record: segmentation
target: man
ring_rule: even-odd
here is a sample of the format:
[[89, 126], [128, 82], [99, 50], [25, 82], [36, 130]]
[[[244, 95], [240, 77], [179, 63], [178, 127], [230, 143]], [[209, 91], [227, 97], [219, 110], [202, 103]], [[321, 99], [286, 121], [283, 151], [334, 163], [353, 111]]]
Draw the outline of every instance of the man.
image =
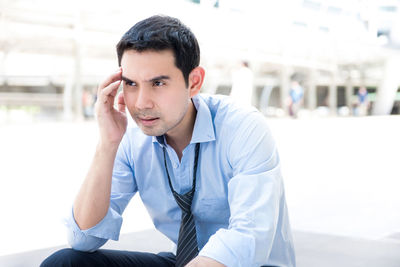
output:
[[[294, 254], [276, 146], [262, 116], [254, 109], [239, 108], [224, 97], [199, 95], [205, 74], [204, 69], [199, 66], [200, 52], [196, 39], [192, 32], [177, 19], [163, 16], [153, 16], [134, 25], [122, 38], [117, 47], [120, 69], [105, 80], [99, 87], [96, 111], [100, 134], [100, 138], [94, 158], [88, 174], [75, 200], [69, 223], [69, 242], [72, 248], [58, 251], [43, 262], [42, 266], [206, 266], [295, 266]], [[163, 253], [157, 254], [98, 249], [109, 239], [117, 240], [122, 222], [121, 214], [130, 200], [137, 191], [154, 222], [155, 227], [177, 245], [176, 253]], [[126, 107], [138, 127], [127, 130]], [[124, 93], [117, 95], [117, 90], [122, 80]], [[114, 98], [117, 98], [118, 108], [114, 108]]]
[[355, 115], [358, 116], [364, 116], [368, 115], [368, 111], [370, 104], [368, 98], [368, 92], [365, 86], [361, 86], [357, 92], [357, 103], [355, 111]]
[[297, 114], [303, 103], [304, 90], [298, 81], [293, 81], [290, 89], [289, 96], [289, 115], [292, 117], [297, 118]]

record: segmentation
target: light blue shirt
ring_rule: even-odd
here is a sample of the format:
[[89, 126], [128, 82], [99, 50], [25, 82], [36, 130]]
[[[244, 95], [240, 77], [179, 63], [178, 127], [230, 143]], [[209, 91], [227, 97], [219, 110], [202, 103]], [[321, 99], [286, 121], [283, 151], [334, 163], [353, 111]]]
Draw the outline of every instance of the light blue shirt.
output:
[[190, 144], [184, 149], [181, 161], [172, 147], [167, 144], [164, 137], [153, 137], [144, 135], [138, 127], [128, 129], [119, 147], [114, 166], [110, 207], [106, 216], [94, 227], [81, 231], [74, 220], [72, 212], [68, 222], [69, 230], [69, 243], [75, 250], [92, 251], [97, 249], [109, 239], [118, 240], [122, 219], [121, 215], [131, 198], [138, 192], [152, 219], [156, 228], [176, 244], [181, 220], [181, 212], [171, 192], [164, 165], [163, 146], [166, 147], [168, 168], [174, 190], [180, 193], [186, 193], [192, 186], [195, 143], [200, 143], [196, 189], [192, 206], [192, 210], [195, 220], [199, 250], [199, 255], [210, 257], [230, 267], [241, 266], [245, 267], [266, 265], [275, 266], [295, 266], [295, 258], [277, 149], [264, 117], [256, 109], [240, 107], [231, 102], [230, 98], [220, 96], [197, 95], [193, 100], [197, 113], [193, 134]]

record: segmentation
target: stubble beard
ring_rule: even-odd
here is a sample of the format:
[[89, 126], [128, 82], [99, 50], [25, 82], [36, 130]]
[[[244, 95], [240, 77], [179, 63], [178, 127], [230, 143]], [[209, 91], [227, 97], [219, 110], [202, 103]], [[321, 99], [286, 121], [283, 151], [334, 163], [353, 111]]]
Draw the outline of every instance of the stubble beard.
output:
[[[188, 104], [186, 104], [184, 108], [182, 110], [178, 117], [175, 121], [169, 123], [164, 120], [162, 115], [158, 112], [149, 110], [135, 111], [132, 112], [131, 115], [134, 120], [139, 127], [145, 135], [152, 136], [161, 136], [165, 134], [172, 129], [173, 129], [181, 123], [185, 116], [188, 111]], [[147, 117], [154, 117], [158, 118], [157, 124], [153, 126], [144, 126], [140, 121], [139, 117]]]

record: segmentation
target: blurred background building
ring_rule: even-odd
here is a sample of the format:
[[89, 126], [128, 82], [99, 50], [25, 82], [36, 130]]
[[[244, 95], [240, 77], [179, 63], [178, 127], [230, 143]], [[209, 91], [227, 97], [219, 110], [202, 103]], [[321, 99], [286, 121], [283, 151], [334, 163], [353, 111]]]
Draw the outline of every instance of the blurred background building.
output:
[[36, 116], [70, 119], [93, 116], [92, 106], [97, 85], [102, 79], [117, 68], [115, 46], [122, 35], [137, 21], [154, 14], [155, 10], [179, 18], [193, 30], [199, 39], [202, 50], [202, 65], [206, 68], [207, 74], [203, 92], [229, 94], [232, 86], [232, 73], [240, 62], [246, 61], [254, 74], [252, 103], [268, 116], [285, 116], [288, 112], [288, 99], [292, 83], [296, 81], [304, 90], [301, 114], [334, 115], [346, 116], [360, 114], [357, 110], [360, 98], [357, 94], [360, 88], [366, 88], [368, 104], [366, 108], [366, 115], [400, 114], [400, 0], [349, 0], [345, 1], [317, 0], [250, 1], [208, 0], [135, 1], [127, 0], [101, 1], [0, 0], [0, 109], [3, 119], [17, 109]]

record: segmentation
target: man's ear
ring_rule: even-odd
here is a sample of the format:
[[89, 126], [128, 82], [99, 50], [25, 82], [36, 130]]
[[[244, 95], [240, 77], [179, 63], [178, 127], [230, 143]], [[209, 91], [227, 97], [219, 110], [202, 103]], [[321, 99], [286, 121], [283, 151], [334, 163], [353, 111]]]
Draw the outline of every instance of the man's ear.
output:
[[189, 83], [190, 97], [192, 97], [198, 94], [199, 93], [204, 80], [205, 74], [205, 70], [201, 67], [199, 66], [195, 68], [190, 72], [188, 81]]

